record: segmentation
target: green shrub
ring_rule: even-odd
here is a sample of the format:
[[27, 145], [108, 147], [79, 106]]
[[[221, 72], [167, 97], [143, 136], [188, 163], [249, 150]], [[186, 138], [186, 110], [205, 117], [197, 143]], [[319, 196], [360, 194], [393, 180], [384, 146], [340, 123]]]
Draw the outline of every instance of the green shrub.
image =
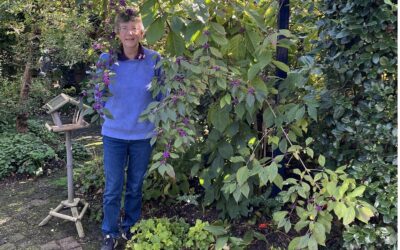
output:
[[91, 193], [95, 193], [104, 187], [104, 182], [105, 182], [103, 170], [103, 165], [102, 158], [95, 156], [92, 160], [84, 162], [82, 166], [74, 169], [74, 180], [79, 187], [79, 191], [86, 194]]
[[0, 179], [8, 176], [12, 173], [29, 174], [29, 175], [40, 174], [43, 166], [46, 161], [57, 157], [55, 151], [47, 144], [33, 134], [31, 133], [21, 134], [6, 132], [0, 134], [0, 148], [2, 149], [0, 152]]
[[196, 222], [194, 226], [190, 227], [187, 235], [187, 239], [185, 244], [185, 248], [186, 247], [190, 249], [208, 249], [210, 245], [211, 244], [215, 241], [214, 236], [208, 231], [204, 229], [205, 226], [209, 226], [209, 222], [203, 222], [200, 220], [196, 220]]
[[32, 119], [28, 119], [28, 125], [29, 131], [38, 137], [44, 142], [52, 145], [56, 145], [60, 143], [60, 138], [59, 134], [52, 132], [49, 131], [45, 126], [45, 121]]
[[184, 238], [186, 238], [186, 233], [190, 226], [182, 219], [177, 220], [173, 221], [164, 217], [159, 219], [150, 219], [141, 221], [131, 228], [131, 230], [134, 234], [131, 240], [127, 244], [127, 249], [143, 250], [147, 250], [151, 249], [156, 250], [165, 249], [178, 250], [183, 248], [184, 243]]
[[[90, 153], [86, 147], [82, 144], [78, 142], [72, 142], [72, 151], [73, 159], [76, 160], [86, 160], [90, 159], [91, 154]], [[60, 144], [59, 144], [57, 148], [57, 153], [61, 158], [66, 159], [66, 148], [64, 143]]]
[[127, 244], [127, 249], [133, 249], [137, 250], [146, 249], [144, 250], [151, 249], [155, 250], [160, 249], [200, 249], [198, 250], [208, 249], [215, 241], [213, 234], [205, 229], [210, 224], [207, 222], [203, 222], [200, 220], [196, 220], [196, 224], [191, 227], [182, 218], [178, 219], [159, 218], [157, 219], [150, 219], [141, 221], [131, 228], [131, 230], [134, 234], [131, 240]]
[[10, 129], [15, 123], [15, 115], [17, 112], [18, 90], [16, 84], [14, 84], [14, 81], [3, 78], [0, 78], [0, 117], [1, 115], [0, 124], [0, 133]]
[[90, 220], [100, 222], [102, 218], [102, 209], [101, 198], [103, 191], [105, 179], [104, 180], [103, 165], [102, 158], [94, 155], [92, 160], [86, 161], [82, 164], [76, 164], [74, 171], [74, 182], [79, 192], [85, 194], [86, 198], [91, 201], [91, 206], [89, 218]]
[[344, 235], [345, 247], [353, 249], [372, 246], [381, 249], [391, 248], [396, 244], [397, 196], [397, 121], [396, 87], [397, 77], [397, 43], [395, 34], [397, 33], [397, 6], [390, 1], [378, 0], [360, 0], [350, 1], [325, 0], [320, 7], [324, 17], [319, 21], [320, 29], [318, 47], [320, 51], [321, 65], [324, 70], [326, 81], [324, 90], [321, 94], [321, 118], [318, 128], [310, 132], [318, 136], [316, 141], [327, 157], [327, 166], [332, 167], [346, 164], [352, 167], [348, 172], [360, 183], [367, 187], [363, 196], [367, 201], [375, 206], [380, 215], [371, 221], [371, 225], [356, 225], [346, 228]]

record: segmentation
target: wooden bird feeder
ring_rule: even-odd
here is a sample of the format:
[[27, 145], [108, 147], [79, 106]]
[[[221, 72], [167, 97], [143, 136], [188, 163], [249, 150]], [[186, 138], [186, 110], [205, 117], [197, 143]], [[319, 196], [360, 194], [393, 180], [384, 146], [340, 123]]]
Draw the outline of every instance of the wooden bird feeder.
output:
[[[67, 173], [68, 195], [68, 200], [61, 201], [61, 202], [56, 208], [51, 210], [48, 216], [38, 225], [41, 226], [46, 225], [52, 217], [56, 217], [74, 222], [75, 224], [80, 238], [84, 237], [84, 233], [81, 220], [89, 205], [85, 200], [78, 198], [74, 198], [73, 183], [73, 159], [72, 154], [71, 131], [88, 127], [89, 125], [83, 118], [90, 107], [79, 102], [65, 94], [61, 94], [51, 100], [43, 106], [52, 117], [54, 124], [51, 125], [47, 122], [45, 126], [51, 131], [56, 132], [65, 132], [66, 138], [65, 142], [67, 157]], [[59, 109], [68, 104], [76, 105], [76, 107], [71, 124], [63, 124], [60, 117]], [[58, 212], [64, 208], [70, 208], [72, 216], [60, 213]], [[78, 213], [78, 209], [81, 203], [82, 210]]]
[[[84, 120], [85, 111], [89, 109], [90, 107], [86, 105], [82, 104], [71, 97], [65, 94], [61, 94], [51, 100], [43, 106], [47, 111], [47, 113], [51, 115], [54, 123], [54, 125], [50, 125], [46, 122], [46, 126], [50, 131], [57, 132], [62, 132], [75, 130], [87, 127], [90, 125]], [[62, 124], [58, 110], [62, 107], [68, 103], [77, 106], [74, 113], [71, 124]]]

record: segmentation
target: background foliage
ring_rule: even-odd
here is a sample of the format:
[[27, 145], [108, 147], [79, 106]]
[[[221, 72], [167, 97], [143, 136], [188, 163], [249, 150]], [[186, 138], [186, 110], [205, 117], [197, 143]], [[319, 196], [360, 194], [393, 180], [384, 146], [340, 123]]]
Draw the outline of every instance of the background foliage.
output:
[[357, 248], [371, 244], [378, 248], [386, 248], [397, 243], [397, 173], [397, 106], [396, 102], [397, 62], [397, 6], [390, 1], [322, 1], [320, 10], [324, 13], [324, 17], [318, 23], [320, 31], [318, 45], [319, 61], [325, 76], [325, 87], [321, 94], [321, 109], [322, 119], [313, 131], [318, 137], [318, 148], [326, 148], [327, 166], [331, 168], [339, 164], [350, 164], [349, 172], [358, 182], [367, 186], [364, 198], [376, 207], [380, 215], [372, 221], [372, 225], [367, 226], [357, 225], [348, 228], [345, 233], [346, 247]]

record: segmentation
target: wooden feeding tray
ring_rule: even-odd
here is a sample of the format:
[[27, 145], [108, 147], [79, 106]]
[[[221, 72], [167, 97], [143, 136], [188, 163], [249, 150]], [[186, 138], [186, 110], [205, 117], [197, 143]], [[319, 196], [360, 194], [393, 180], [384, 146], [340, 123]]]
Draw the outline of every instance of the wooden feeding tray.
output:
[[82, 121], [81, 124], [67, 124], [58, 126], [56, 125], [51, 125], [48, 123], [45, 124], [45, 125], [47, 129], [53, 132], [59, 132], [70, 131], [85, 128], [89, 126], [90, 124], [85, 121]]

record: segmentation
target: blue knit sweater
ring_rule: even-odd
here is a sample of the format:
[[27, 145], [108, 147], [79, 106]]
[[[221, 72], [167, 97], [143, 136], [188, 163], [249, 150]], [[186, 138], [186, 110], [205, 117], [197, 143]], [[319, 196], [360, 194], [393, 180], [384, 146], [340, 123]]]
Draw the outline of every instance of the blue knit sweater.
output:
[[[160, 76], [160, 69], [156, 70], [155, 66], [160, 59], [160, 55], [156, 52], [147, 48], [143, 48], [144, 58], [127, 60], [119, 60], [110, 66], [110, 70], [116, 74], [110, 80], [112, 81], [108, 88], [112, 95], [105, 104], [105, 108], [109, 110], [113, 117], [113, 119], [106, 118], [102, 126], [102, 135], [115, 138], [129, 140], [137, 140], [150, 138], [154, 129], [154, 125], [148, 121], [142, 122], [139, 121], [140, 114], [145, 110], [149, 103], [155, 101], [149, 89], [151, 85], [154, 76]], [[100, 60], [107, 62], [110, 56], [106, 52], [100, 55]]]

